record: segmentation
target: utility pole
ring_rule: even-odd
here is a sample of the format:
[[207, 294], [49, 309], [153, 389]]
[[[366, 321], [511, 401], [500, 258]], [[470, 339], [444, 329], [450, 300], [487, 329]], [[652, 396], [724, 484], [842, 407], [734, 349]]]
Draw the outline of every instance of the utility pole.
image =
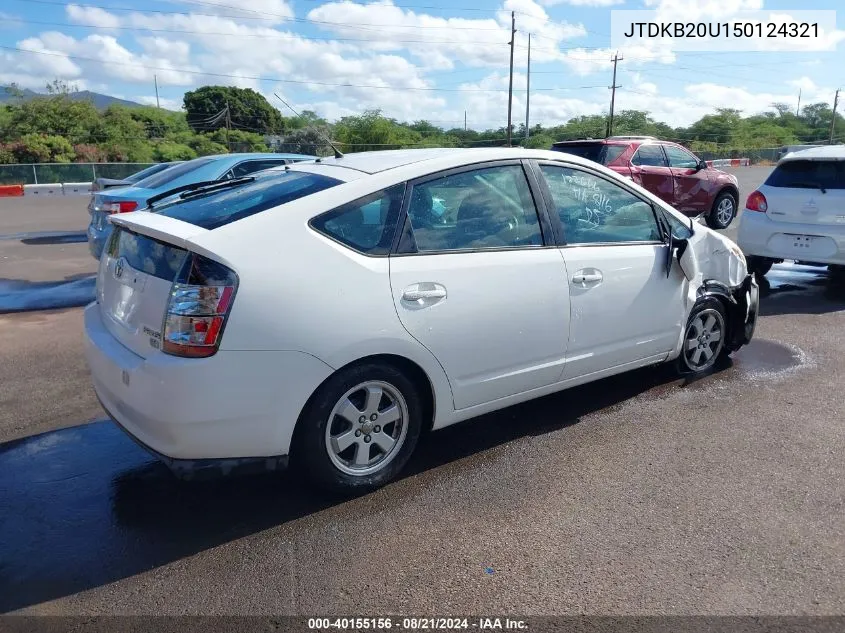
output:
[[226, 137], [227, 149], [231, 154], [230, 133], [231, 122], [230, 115], [230, 111], [228, 101], [226, 101]]
[[798, 117], [800, 113], [800, 108], [801, 94], [801, 90], [799, 87], [798, 103], [796, 111], [796, 117]]
[[159, 96], [157, 84], [157, 77], [155, 74], [154, 76], [155, 92], [156, 96], [157, 108], [160, 109]]
[[838, 100], [840, 89], [837, 89], [833, 105], [833, 109], [830, 129], [829, 140], [829, 144], [833, 145], [834, 132], [836, 112]]
[[516, 31], [515, 26], [515, 12], [512, 10], [512, 26], [510, 46], [510, 65], [509, 84], [508, 107], [507, 136], [507, 146], [512, 147], [512, 104], [513, 82], [513, 64], [515, 40], [515, 35]]
[[466, 133], [467, 129], [467, 112], [465, 109], [464, 118], [464, 130]]
[[608, 88], [612, 90], [612, 92], [609, 117], [606, 136], [608, 137], [612, 136], [613, 128], [614, 111], [615, 103], [615, 92], [617, 88], [621, 87], [616, 84], [617, 66], [618, 61], [625, 59], [619, 55], [617, 50], [617, 52], [611, 60], [613, 63], [613, 80], [612, 85]]
[[530, 76], [531, 68], [530, 70], [531, 62], [531, 35], [529, 32], [528, 37], [528, 49], [527, 72], [526, 108], [525, 131], [525, 140], [529, 140], [529, 122], [530, 100]]

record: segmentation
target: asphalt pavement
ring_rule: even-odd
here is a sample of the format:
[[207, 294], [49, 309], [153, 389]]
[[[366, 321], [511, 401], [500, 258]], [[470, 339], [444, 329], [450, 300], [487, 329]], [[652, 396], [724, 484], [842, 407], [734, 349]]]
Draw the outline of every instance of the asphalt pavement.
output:
[[[843, 380], [845, 288], [828, 280], [824, 268], [776, 265], [763, 288], [762, 310], [755, 341], [709, 377], [687, 384], [663, 368], [637, 371], [510, 408], [430, 435], [418, 450], [405, 477], [371, 495], [341, 503], [318, 497], [287, 473], [180, 483], [105, 419], [92, 393], [82, 354], [81, 311], [78, 307], [0, 314], [0, 612], [44, 614], [401, 614], [673, 614], [768, 615], [845, 614], [845, 445]], [[85, 230], [85, 199], [62, 198], [19, 208], [20, 200], [0, 203], [0, 302], [19, 303], [34, 282], [80, 281], [91, 277], [96, 266], [83, 243], [56, 234]], [[766, 168], [739, 169], [743, 199], [765, 178]], [[41, 289], [60, 301], [63, 291]]]

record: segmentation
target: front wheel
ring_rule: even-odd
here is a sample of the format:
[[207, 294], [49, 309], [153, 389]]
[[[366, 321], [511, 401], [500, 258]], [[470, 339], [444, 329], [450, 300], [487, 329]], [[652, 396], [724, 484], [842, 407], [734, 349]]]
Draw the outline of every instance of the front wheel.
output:
[[728, 334], [726, 324], [725, 311], [721, 302], [713, 298], [708, 298], [696, 303], [688, 319], [684, 335], [681, 352], [677, 360], [677, 368], [680, 373], [687, 375], [691, 374], [696, 375], [704, 374], [712, 368], [722, 354], [726, 352], [725, 343]]
[[717, 196], [710, 213], [706, 216], [706, 221], [709, 227], [713, 229], [720, 230], [727, 228], [733, 220], [736, 215], [737, 209], [737, 201], [731, 193], [725, 192]]
[[345, 494], [364, 493], [384, 485], [396, 477], [409, 459], [417, 443], [422, 426], [423, 406], [415, 385], [400, 371], [388, 365], [366, 364], [340, 370], [326, 381], [312, 397], [299, 420], [291, 454], [292, 464], [314, 483], [329, 492]]

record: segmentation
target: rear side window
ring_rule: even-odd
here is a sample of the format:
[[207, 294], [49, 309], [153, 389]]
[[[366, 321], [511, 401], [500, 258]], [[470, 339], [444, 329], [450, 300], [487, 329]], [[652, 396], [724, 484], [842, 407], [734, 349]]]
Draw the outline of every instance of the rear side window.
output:
[[817, 189], [821, 188], [828, 189], [845, 189], [845, 160], [836, 161], [810, 160], [794, 160], [781, 163], [771, 174], [764, 184], [774, 187]]
[[137, 182], [136, 186], [142, 188], [156, 189], [169, 183], [180, 177], [193, 171], [213, 161], [213, 158], [201, 158], [182, 163], [171, 167]]
[[390, 253], [403, 200], [405, 185], [400, 184], [370, 195], [313, 218], [309, 224], [317, 231], [361, 253], [369, 255], [386, 255]]
[[552, 147], [553, 150], [572, 154], [600, 164], [607, 165], [613, 162], [624, 152], [627, 147], [626, 145], [612, 145], [601, 143], [586, 143], [584, 144], [564, 144]]
[[230, 189], [190, 198], [163, 208], [159, 213], [164, 216], [171, 217], [211, 230], [266, 210], [307, 196], [340, 184], [339, 180], [322, 175], [303, 172], [270, 173], [257, 176], [255, 181]]

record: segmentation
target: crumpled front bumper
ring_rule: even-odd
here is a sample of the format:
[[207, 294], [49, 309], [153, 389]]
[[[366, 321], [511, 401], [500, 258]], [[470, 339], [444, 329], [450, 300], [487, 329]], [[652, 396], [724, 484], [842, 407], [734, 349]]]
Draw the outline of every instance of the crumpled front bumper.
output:
[[755, 331], [759, 310], [759, 286], [753, 274], [748, 274], [741, 284], [731, 289], [731, 294], [734, 304], [734, 308], [729, 315], [731, 336], [728, 344], [729, 350], [734, 351], [747, 344], [752, 340]]

